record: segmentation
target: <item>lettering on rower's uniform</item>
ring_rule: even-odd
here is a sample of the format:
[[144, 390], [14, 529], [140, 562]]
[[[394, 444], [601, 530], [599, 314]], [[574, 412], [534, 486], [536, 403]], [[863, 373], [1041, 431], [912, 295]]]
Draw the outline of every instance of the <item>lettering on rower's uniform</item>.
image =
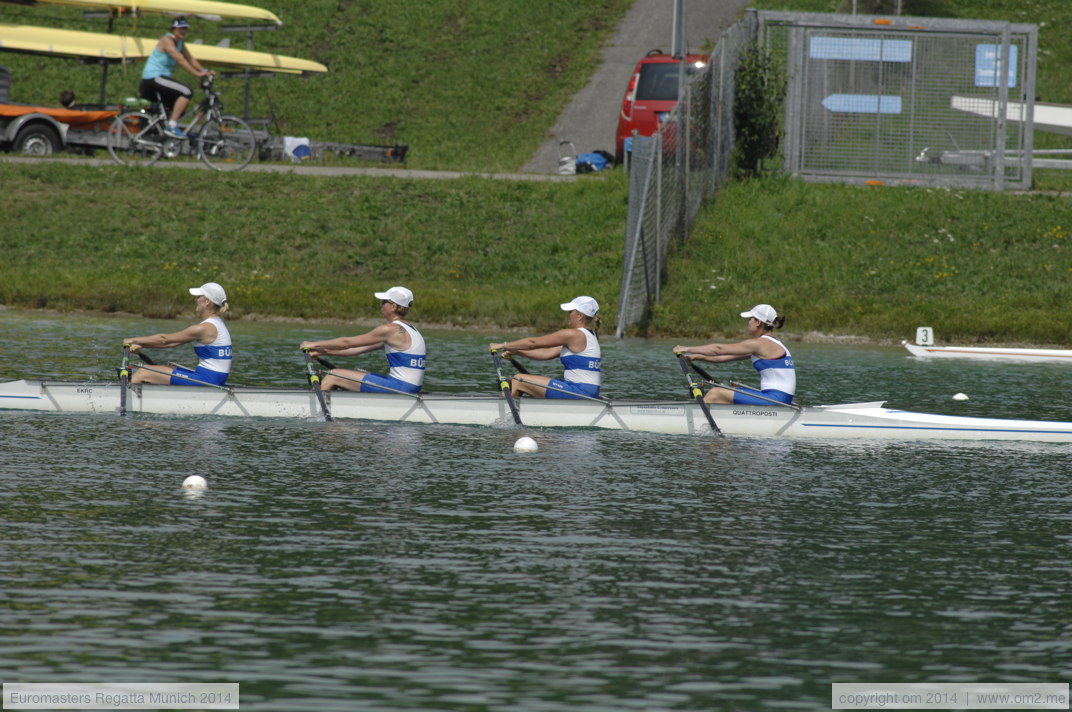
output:
[[419, 358], [414, 358], [410, 359], [409, 363], [409, 367], [414, 368], [425, 368], [425, 360], [424, 356]]

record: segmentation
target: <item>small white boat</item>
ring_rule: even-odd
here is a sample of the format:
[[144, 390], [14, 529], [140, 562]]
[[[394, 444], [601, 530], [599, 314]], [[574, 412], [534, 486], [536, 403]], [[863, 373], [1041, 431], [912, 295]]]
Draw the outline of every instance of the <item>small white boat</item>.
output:
[[915, 344], [901, 342], [912, 355], [923, 358], [967, 358], [985, 360], [1001, 360], [1025, 362], [1065, 362], [1072, 363], [1072, 350], [989, 347], [935, 346], [933, 342], [933, 329], [929, 327], [917, 327]]
[[[968, 417], [920, 413], [885, 408], [882, 401], [818, 406], [760, 406], [712, 405], [709, 410], [722, 433], [732, 436], [819, 438], [1002, 440], [1072, 442], [1072, 423]], [[228, 387], [224, 388], [140, 385], [128, 386], [125, 408], [128, 413], [192, 416], [239, 416], [269, 418], [323, 418], [316, 395], [307, 388]], [[682, 435], [711, 433], [705, 417], [696, 401], [588, 400], [547, 400], [523, 398], [519, 402], [520, 419], [526, 427], [583, 427]], [[423, 394], [419, 396], [335, 391], [323, 394], [333, 418], [396, 422], [457, 424], [491, 427], [512, 427], [514, 422], [506, 400], [499, 395]], [[84, 413], [118, 414], [122, 390], [119, 383], [21, 380], [0, 383], [0, 409]]]

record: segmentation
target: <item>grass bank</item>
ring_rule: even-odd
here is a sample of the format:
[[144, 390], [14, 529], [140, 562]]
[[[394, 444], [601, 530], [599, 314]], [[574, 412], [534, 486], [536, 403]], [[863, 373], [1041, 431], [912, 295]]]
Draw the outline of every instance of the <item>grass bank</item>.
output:
[[739, 312], [758, 302], [770, 302], [789, 315], [787, 330], [799, 334], [811, 332], [896, 339], [913, 336], [916, 325], [934, 326], [940, 338], [973, 341], [999, 340], [1051, 344], [1072, 344], [1072, 196], [995, 194], [982, 191], [910, 188], [864, 188], [827, 184], [806, 184], [783, 177], [732, 184], [718, 198], [717, 209], [704, 212], [687, 243], [672, 256], [653, 325], [654, 330], [702, 335], [711, 331], [740, 334]]
[[376, 315], [372, 293], [402, 283], [416, 292], [415, 319], [470, 327], [491, 324], [559, 326], [558, 304], [580, 293], [595, 294], [612, 316], [619, 283], [626, 190], [620, 171], [567, 185], [472, 178], [445, 180], [349, 177], [329, 178], [254, 173], [218, 174], [204, 171], [0, 163], [0, 186], [4, 186], [4, 228], [0, 236], [0, 303], [14, 306], [129, 312], [162, 317], [189, 313], [187, 287], [213, 280], [225, 285], [237, 317], [253, 315], [311, 318], [351, 318]]
[[[400, 282], [416, 292], [415, 318], [424, 323], [552, 329], [562, 325], [556, 304], [581, 292], [598, 298], [606, 325], [615, 324], [626, 194], [622, 173], [614, 172], [563, 185], [474, 178], [434, 181], [163, 170], [0, 164], [0, 184], [5, 186], [5, 225], [0, 241], [0, 303], [16, 306], [130, 312], [156, 317], [189, 313], [187, 287], [211, 280], [226, 285], [238, 318], [254, 316], [349, 319], [376, 316], [371, 293]], [[720, 195], [716, 208], [703, 213], [688, 242], [673, 254], [649, 334], [702, 337], [740, 334], [739, 311], [766, 300], [791, 316], [787, 328], [795, 334], [858, 335], [879, 339], [910, 337], [918, 324], [934, 326], [942, 338], [1072, 344], [1072, 245], [1071, 198], [1048, 195], [1002, 195], [979, 191], [811, 185], [783, 177], [733, 184]]]

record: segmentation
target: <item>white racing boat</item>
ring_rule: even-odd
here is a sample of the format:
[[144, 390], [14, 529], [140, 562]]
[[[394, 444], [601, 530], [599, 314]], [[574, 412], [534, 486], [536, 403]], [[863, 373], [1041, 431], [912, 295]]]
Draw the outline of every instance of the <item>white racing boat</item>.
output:
[[1023, 362], [1072, 363], [1072, 350], [992, 347], [934, 346], [933, 341], [933, 329], [929, 327], [917, 327], [915, 344], [901, 342], [912, 355], [922, 358], [967, 358], [981, 360], [1002, 360]]
[[[1072, 442], [1072, 423], [951, 416], [887, 409], [880, 402], [818, 406], [761, 406], [711, 405], [710, 412], [722, 433], [732, 436], [811, 438], [1010, 440]], [[312, 389], [233, 386], [228, 388], [140, 385], [127, 387], [126, 412], [184, 416], [239, 416], [273, 418], [323, 418], [321, 407]], [[584, 427], [671, 434], [711, 434], [711, 430], [699, 405], [693, 401], [592, 400], [526, 399], [519, 400], [519, 419], [528, 427]], [[499, 395], [423, 394], [419, 396], [335, 391], [322, 394], [334, 419], [513, 427], [514, 422], [506, 400]], [[121, 388], [119, 383], [23, 380], [0, 383], [0, 409], [116, 414], [120, 411]]]

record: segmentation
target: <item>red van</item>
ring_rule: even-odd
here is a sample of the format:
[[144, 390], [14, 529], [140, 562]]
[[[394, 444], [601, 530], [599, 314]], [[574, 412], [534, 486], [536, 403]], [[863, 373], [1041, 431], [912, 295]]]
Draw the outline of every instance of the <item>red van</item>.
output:
[[[623, 100], [617, 128], [615, 158], [620, 164], [624, 158], [624, 142], [633, 135], [634, 129], [642, 136], [651, 136], [656, 132], [663, 117], [675, 107], [678, 100], [678, 80], [681, 61], [654, 48], [637, 64], [631, 77]], [[703, 68], [706, 63], [706, 56], [691, 54], [686, 56], [686, 72], [690, 74]]]

